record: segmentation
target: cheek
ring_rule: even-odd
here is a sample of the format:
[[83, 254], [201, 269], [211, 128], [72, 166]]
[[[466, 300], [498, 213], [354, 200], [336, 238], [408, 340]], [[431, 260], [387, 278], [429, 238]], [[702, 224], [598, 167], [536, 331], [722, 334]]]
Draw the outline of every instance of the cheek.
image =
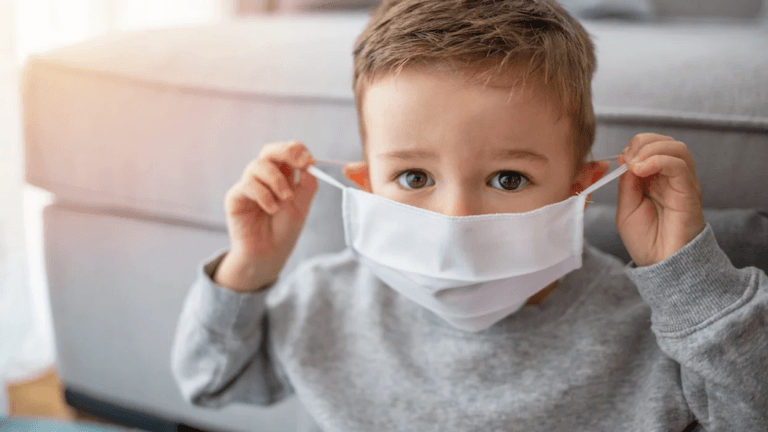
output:
[[596, 173], [593, 174], [591, 184], [592, 184], [596, 182], [602, 177], [601, 173], [596, 172]]
[[374, 165], [374, 166], [369, 165], [369, 183], [371, 187], [373, 193], [378, 194], [386, 194], [390, 190], [392, 185], [388, 178], [388, 171], [385, 171], [378, 167]]
[[395, 201], [410, 205], [419, 206], [420, 194], [410, 193], [402, 189], [397, 179], [391, 181], [390, 176], [395, 176], [394, 171], [387, 170], [383, 172], [372, 171], [370, 182], [371, 192], [376, 195]]
[[498, 193], [494, 191], [489, 191], [483, 204], [484, 209], [483, 213], [522, 213], [532, 211], [544, 206], [558, 201], [557, 198], [546, 191], [539, 188], [538, 190], [527, 193], [514, 193], [510, 194]]
[[575, 183], [564, 178], [563, 181], [547, 185], [546, 189], [542, 188], [541, 194], [537, 197], [541, 200], [539, 203], [539, 207], [557, 203], [564, 201], [573, 196], [581, 192], [581, 189], [578, 183]]

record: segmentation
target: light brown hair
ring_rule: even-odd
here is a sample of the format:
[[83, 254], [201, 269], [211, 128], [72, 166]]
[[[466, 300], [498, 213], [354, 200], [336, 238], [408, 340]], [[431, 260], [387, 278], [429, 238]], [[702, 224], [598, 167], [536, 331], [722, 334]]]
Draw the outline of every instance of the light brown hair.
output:
[[366, 88], [378, 78], [411, 66], [425, 66], [451, 69], [488, 81], [495, 78], [508, 78], [523, 67], [522, 83], [531, 78], [559, 102], [559, 107], [572, 121], [572, 137], [576, 165], [580, 164], [590, 152], [595, 137], [595, 122], [591, 94], [591, 82], [596, 66], [593, 43], [583, 26], [566, 12], [555, 0], [386, 0], [373, 13], [371, 20], [357, 40], [354, 52], [354, 74], [353, 83], [360, 130], [365, 149], [366, 135], [361, 108]]

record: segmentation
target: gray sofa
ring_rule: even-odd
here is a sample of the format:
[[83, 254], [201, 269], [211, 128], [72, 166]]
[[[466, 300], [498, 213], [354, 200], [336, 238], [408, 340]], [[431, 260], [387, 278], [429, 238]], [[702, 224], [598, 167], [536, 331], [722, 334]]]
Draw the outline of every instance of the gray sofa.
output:
[[[265, 142], [290, 139], [303, 140], [318, 158], [357, 160], [361, 153], [351, 86], [353, 41], [367, 22], [364, 12], [249, 18], [215, 26], [170, 28], [107, 37], [36, 56], [25, 65], [23, 94], [25, 137], [26, 182], [53, 192], [54, 201], [43, 213], [47, 273], [58, 354], [57, 364], [71, 406], [148, 430], [175, 430], [178, 423], [211, 430], [294, 431], [306, 421], [295, 398], [270, 408], [235, 405], [215, 412], [184, 404], [170, 374], [170, 346], [183, 299], [195, 277], [197, 264], [228, 243], [222, 197]], [[585, 21], [597, 44], [599, 65], [593, 89], [598, 122], [595, 157], [616, 155], [634, 134], [647, 131], [669, 134], [688, 144], [696, 162], [709, 218], [743, 218], [745, 229], [756, 230], [749, 250], [741, 245], [738, 233], [717, 233], [746, 266], [766, 259], [760, 235], [767, 234], [768, 199], [768, 28], [758, 19], [701, 20], [670, 18], [652, 22]], [[339, 191], [323, 184], [318, 192], [303, 233], [285, 271], [290, 272], [302, 258], [343, 248]], [[596, 206], [590, 208], [587, 237], [593, 244], [621, 256], [624, 252], [613, 227], [615, 184], [595, 195]], [[734, 3], [758, 11], [759, 1]], [[670, 1], [667, 9], [679, 12], [681, 1]]]

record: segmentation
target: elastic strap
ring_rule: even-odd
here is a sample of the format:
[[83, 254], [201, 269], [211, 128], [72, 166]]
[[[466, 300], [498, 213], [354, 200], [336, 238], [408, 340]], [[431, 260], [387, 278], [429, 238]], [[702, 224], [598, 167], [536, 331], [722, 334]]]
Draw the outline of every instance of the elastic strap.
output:
[[625, 163], [610, 173], [606, 175], [580, 193], [579, 195], [587, 195], [593, 192], [609, 182], [623, 174], [627, 171], [627, 167]]
[[316, 166], [311, 165], [307, 168], [307, 172], [313, 175], [317, 178], [337, 187], [342, 190], [344, 190], [345, 186], [334, 178], [317, 168]]
[[[606, 175], [580, 193], [580, 195], [588, 195], [614, 179], [618, 177], [627, 171], [626, 165], [623, 165]], [[319, 169], [315, 166], [309, 166], [306, 171], [313, 175], [317, 178], [326, 182], [342, 190], [346, 187], [345, 186], [329, 175]]]

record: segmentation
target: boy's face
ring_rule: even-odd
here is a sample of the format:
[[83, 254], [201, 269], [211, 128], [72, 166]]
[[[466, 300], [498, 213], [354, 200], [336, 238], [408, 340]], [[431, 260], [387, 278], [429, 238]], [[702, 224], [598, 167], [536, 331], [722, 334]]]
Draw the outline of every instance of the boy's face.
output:
[[368, 163], [360, 162], [347, 165], [345, 174], [370, 192], [403, 203], [451, 216], [525, 212], [563, 200], [588, 186], [607, 171], [608, 164], [586, 163], [575, 173], [570, 131], [571, 123], [567, 116], [560, 116], [547, 97], [538, 92], [518, 88], [511, 96], [509, 87], [472, 85], [462, 76], [405, 68], [401, 73], [378, 79], [367, 89], [362, 109], [366, 127]]

